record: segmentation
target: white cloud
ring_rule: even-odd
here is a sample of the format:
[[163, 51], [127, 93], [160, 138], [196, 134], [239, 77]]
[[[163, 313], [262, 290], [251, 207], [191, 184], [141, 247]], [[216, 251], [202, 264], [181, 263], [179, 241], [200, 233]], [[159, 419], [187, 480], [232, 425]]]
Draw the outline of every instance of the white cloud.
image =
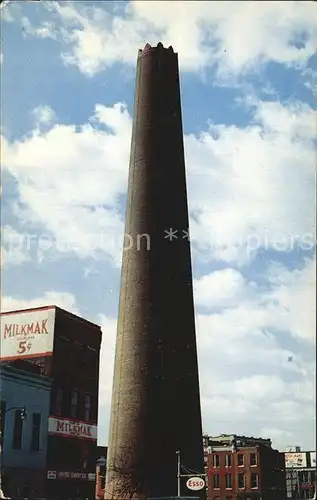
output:
[[35, 297], [31, 299], [27, 299], [8, 296], [4, 295], [1, 300], [1, 312], [24, 309], [34, 308], [43, 306], [54, 305], [60, 307], [73, 313], [78, 315], [78, 310], [75, 297], [71, 294], [66, 292], [49, 291], [44, 293], [44, 295], [40, 297]]
[[126, 189], [131, 129], [131, 119], [125, 106], [119, 103], [110, 108], [97, 104], [92, 123], [80, 127], [59, 125], [55, 125], [46, 132], [41, 133], [37, 130], [21, 141], [10, 144], [3, 138], [3, 164], [19, 182], [20, 199], [26, 206], [26, 210], [18, 209], [18, 213], [21, 217], [43, 225], [46, 234], [38, 235], [38, 249], [45, 253], [44, 249], [49, 247], [61, 251], [72, 250], [83, 256], [90, 255], [99, 250], [105, 252], [116, 264], [120, 266], [122, 247], [123, 223], [119, 202], [119, 195], [123, 195]]
[[270, 270], [271, 281], [274, 286], [273, 290], [269, 295], [269, 299], [276, 302], [284, 312], [281, 322], [285, 329], [291, 332], [300, 340], [308, 340], [312, 342], [316, 342], [316, 261], [312, 260], [308, 260], [303, 268], [290, 271], [285, 268], [280, 268], [278, 274], [274, 268]]
[[23, 36], [29, 35], [36, 36], [39, 38], [48, 38], [55, 39], [57, 38], [57, 34], [55, 33], [53, 25], [49, 22], [42, 22], [41, 26], [37, 28], [33, 27], [28, 18], [24, 16], [21, 19], [21, 23], [23, 30]]
[[47, 125], [51, 123], [55, 120], [55, 113], [49, 106], [45, 105], [41, 105], [36, 108], [32, 111], [33, 117], [34, 115], [35, 122], [37, 126], [43, 125]]
[[[264, 329], [264, 324], [274, 323], [275, 311], [261, 311], [250, 309], [238, 301], [235, 309], [231, 309], [220, 314], [198, 315], [196, 319], [199, 359], [202, 406], [204, 428], [206, 432], [213, 434], [232, 432], [248, 435], [271, 437], [278, 448], [283, 449], [292, 442], [288, 437], [296, 435], [302, 446], [310, 449], [315, 441], [315, 362], [313, 352], [309, 359], [298, 350], [294, 353], [287, 346], [289, 340], [281, 342], [278, 335]], [[267, 320], [271, 314], [271, 321]]]
[[217, 64], [218, 76], [225, 77], [258, 67], [259, 64], [272, 61], [291, 66], [304, 66], [315, 50], [317, 38], [314, 21], [314, 5], [310, 2], [262, 2], [255, 4], [247, 1], [237, 2], [201, 2], [185, 1], [181, 4], [162, 1], [134, 1], [127, 4], [123, 15], [117, 15], [99, 7], [82, 6], [71, 3], [47, 2], [46, 6], [50, 20], [43, 23], [38, 27], [32, 27], [28, 20], [22, 20], [27, 34], [43, 37], [58, 38], [64, 47], [63, 58], [66, 63], [75, 65], [88, 76], [92, 75], [117, 61], [131, 65], [135, 65], [137, 50], [144, 47], [146, 42], [156, 43], [160, 40], [167, 46], [172, 45], [179, 54], [182, 68], [191, 71], [198, 71]]
[[[272, 248], [281, 252], [289, 252], [298, 244], [302, 250], [311, 251], [314, 247], [314, 183], [315, 179], [314, 114], [310, 108], [299, 103], [283, 104], [256, 101], [251, 103], [254, 115], [254, 124], [244, 128], [211, 124], [209, 129], [198, 136], [185, 136], [185, 145], [188, 176], [189, 206], [193, 216], [191, 222], [191, 236], [199, 256], [208, 260], [215, 258], [227, 261], [245, 262], [260, 248], [267, 250]], [[56, 240], [54, 244], [61, 251], [71, 248], [81, 255], [93, 255], [100, 250], [106, 253], [116, 264], [120, 266], [123, 229], [123, 218], [119, 201], [126, 191], [132, 118], [124, 104], [118, 103], [111, 107], [96, 105], [94, 115], [88, 124], [79, 127], [56, 125], [41, 134], [37, 129], [19, 142], [9, 143], [3, 138], [3, 165], [18, 180], [20, 197], [26, 208], [19, 208], [17, 214], [25, 220], [40, 223]], [[59, 180], [63, 178], [63, 190]]]
[[185, 138], [188, 174], [189, 206], [191, 211], [195, 216], [191, 226], [192, 239], [197, 242], [210, 260], [219, 258], [229, 261], [247, 261], [259, 247], [267, 250], [271, 248], [281, 252], [289, 252], [297, 246], [304, 250], [313, 250], [315, 243], [314, 215], [315, 153], [314, 143], [315, 135], [315, 114], [309, 107], [299, 103], [287, 104], [255, 101], [253, 105], [253, 125], [243, 128], [211, 124], [208, 132], [203, 132], [197, 137], [190, 135]]
[[102, 329], [102, 340], [100, 356], [100, 370], [99, 393], [99, 414], [98, 437], [99, 443], [105, 445], [108, 441], [108, 437], [112, 388], [115, 349], [116, 329], [116, 320], [100, 314], [98, 318], [98, 324], [100, 324]]
[[1, 268], [7, 267], [11, 265], [17, 265], [21, 264], [30, 260], [30, 255], [26, 246], [26, 243], [24, 235], [20, 233], [10, 226], [7, 225], [2, 228], [1, 234], [2, 238], [1, 255]]
[[302, 72], [304, 85], [310, 90], [311, 90], [312, 94], [316, 97], [317, 93], [317, 71], [312, 69], [313, 68], [307, 68]]
[[282, 266], [270, 266], [265, 277], [267, 281], [261, 286], [246, 280], [242, 274], [232, 269], [226, 269], [214, 272], [204, 276], [194, 282], [195, 299], [197, 306], [207, 307], [209, 311], [213, 311], [209, 318], [212, 323], [212, 331], [218, 336], [224, 336], [228, 339], [239, 338], [246, 340], [250, 330], [261, 332], [269, 332], [273, 329], [290, 333], [295, 339], [314, 344], [316, 340], [315, 327], [316, 305], [316, 260], [307, 260], [302, 268], [290, 271]]
[[244, 278], [241, 273], [233, 269], [228, 268], [224, 270], [213, 272], [194, 281], [195, 300], [198, 305], [204, 306], [210, 309], [217, 308], [225, 308], [236, 304], [237, 299], [241, 299], [246, 293], [247, 289]]

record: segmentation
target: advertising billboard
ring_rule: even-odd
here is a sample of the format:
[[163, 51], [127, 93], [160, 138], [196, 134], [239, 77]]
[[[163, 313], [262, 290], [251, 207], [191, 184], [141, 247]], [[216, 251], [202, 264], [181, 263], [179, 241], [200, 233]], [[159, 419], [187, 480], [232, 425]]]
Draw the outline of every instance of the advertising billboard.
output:
[[316, 452], [310, 452], [310, 461], [311, 467], [316, 467]]
[[97, 426], [89, 424], [86, 422], [71, 420], [63, 418], [58, 418], [51, 416], [49, 419], [49, 425], [48, 430], [49, 434], [57, 435], [68, 438], [75, 438], [86, 439], [96, 441], [97, 439]]
[[288, 453], [285, 453], [285, 467], [288, 468], [303, 468], [307, 467], [306, 453], [298, 452], [292, 452]]
[[11, 313], [5, 313], [1, 314], [1, 324], [0, 355], [0, 360], [13, 360], [27, 358], [46, 356], [51, 355], [53, 351], [55, 316], [55, 307], [43, 308]]

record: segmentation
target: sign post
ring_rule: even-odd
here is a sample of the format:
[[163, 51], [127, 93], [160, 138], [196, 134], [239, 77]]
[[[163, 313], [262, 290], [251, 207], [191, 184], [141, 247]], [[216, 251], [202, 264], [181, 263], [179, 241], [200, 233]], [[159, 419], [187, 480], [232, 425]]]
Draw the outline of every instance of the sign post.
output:
[[190, 474], [181, 474], [181, 468], [182, 470], [180, 451], [176, 451], [177, 457], [177, 497], [180, 498], [181, 496], [181, 490], [180, 486], [181, 482], [181, 478], [188, 478], [186, 482], [186, 487], [193, 491], [198, 491], [204, 488], [206, 483], [204, 479], [207, 475], [204, 473], [193, 472]]

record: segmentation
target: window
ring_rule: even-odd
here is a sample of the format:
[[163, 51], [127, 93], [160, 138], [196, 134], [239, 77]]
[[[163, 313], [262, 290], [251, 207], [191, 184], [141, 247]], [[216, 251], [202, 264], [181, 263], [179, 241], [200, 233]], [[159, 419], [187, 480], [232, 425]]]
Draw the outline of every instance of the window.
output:
[[258, 489], [259, 485], [258, 487], [258, 474], [254, 473], [252, 473], [251, 476], [251, 488], [254, 489]]
[[225, 500], [232, 500], [232, 496], [231, 495], [229, 496], [224, 497], [227, 499]]
[[220, 497], [219, 496], [215, 496], [214, 499], [215, 500], [220, 500]]
[[3, 440], [5, 425], [6, 406], [6, 402], [3, 400], [1, 400], [1, 424], [0, 422], [1, 428], [0, 442], [1, 448], [3, 445]]
[[303, 483], [307, 483], [309, 482], [308, 473], [307, 471], [303, 472], [302, 473], [302, 481]]
[[59, 387], [56, 391], [55, 404], [55, 411], [54, 411], [57, 416], [60, 416], [62, 413], [63, 394], [63, 390], [60, 388]]
[[238, 466], [243, 466], [244, 464], [244, 455], [242, 454], [238, 454], [237, 457]]
[[232, 489], [232, 475], [230, 474], [226, 474], [225, 477], [226, 489]]
[[231, 467], [232, 465], [232, 459], [231, 455], [226, 455], [225, 458], [225, 466], [227, 467]]
[[87, 422], [88, 421], [90, 420], [91, 406], [91, 395], [87, 394], [85, 395], [84, 406], [84, 418]]
[[219, 476], [219, 474], [214, 474], [213, 479], [213, 485], [214, 489], [219, 489], [220, 485]]
[[39, 451], [40, 447], [40, 434], [41, 418], [41, 414], [37, 413], [33, 413], [32, 424], [32, 431], [31, 446], [31, 450], [35, 451]]
[[250, 465], [252, 466], [256, 466], [257, 464], [257, 455], [255, 453], [251, 453], [250, 456]]
[[219, 467], [220, 465], [220, 460], [219, 455], [213, 455], [213, 467]]
[[78, 400], [78, 391], [72, 391], [71, 400], [71, 415], [73, 418], [77, 418], [77, 414]]
[[23, 422], [23, 420], [21, 416], [21, 410], [16, 410], [14, 416], [13, 440], [12, 445], [13, 449], [20, 450], [22, 445]]
[[245, 475], [243, 473], [239, 473], [238, 476], [238, 488], [240, 489], [244, 489], [245, 487]]

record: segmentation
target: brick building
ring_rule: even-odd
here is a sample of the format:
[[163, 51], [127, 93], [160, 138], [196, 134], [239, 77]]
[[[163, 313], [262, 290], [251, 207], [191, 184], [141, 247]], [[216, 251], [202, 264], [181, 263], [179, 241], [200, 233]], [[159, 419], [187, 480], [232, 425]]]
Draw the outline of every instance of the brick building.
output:
[[270, 439], [266, 439], [232, 435], [222, 435], [216, 437], [204, 436], [205, 469], [207, 482], [207, 499], [214, 500], [286, 500], [285, 458], [284, 454], [272, 448]]
[[[32, 366], [43, 379], [50, 379], [50, 388], [48, 406], [48, 419], [41, 418], [40, 427], [46, 430], [47, 436], [40, 448], [32, 453], [45, 453], [46, 468], [43, 472], [43, 490], [40, 495], [49, 498], [94, 498], [97, 444], [99, 366], [99, 357], [101, 341], [101, 330], [99, 326], [55, 306], [49, 306], [24, 310], [1, 313], [1, 364], [12, 368], [28, 371]], [[28, 414], [30, 402], [22, 399], [14, 403], [19, 406], [25, 406]], [[27, 440], [21, 439], [24, 447], [29, 447]], [[41, 391], [37, 392], [38, 401], [42, 398]], [[4, 429], [4, 442], [9, 427]], [[27, 466], [27, 458], [25, 464], [20, 463], [20, 467]], [[26, 456], [21, 449], [20, 456]]]

